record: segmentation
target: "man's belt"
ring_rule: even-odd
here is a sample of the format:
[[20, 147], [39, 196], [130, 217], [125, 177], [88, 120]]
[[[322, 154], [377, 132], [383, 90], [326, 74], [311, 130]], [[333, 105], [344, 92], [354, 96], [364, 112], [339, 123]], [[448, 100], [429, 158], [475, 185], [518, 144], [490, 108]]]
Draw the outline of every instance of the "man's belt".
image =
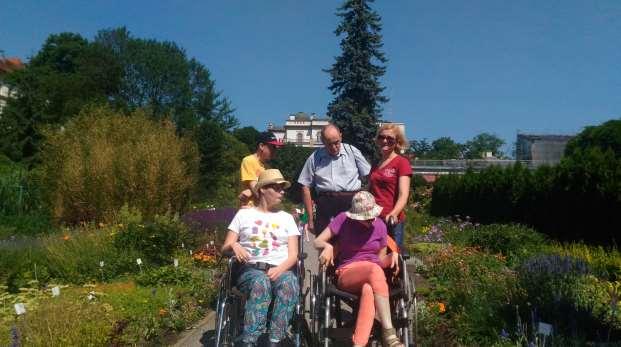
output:
[[262, 271], [266, 271], [273, 267], [275, 267], [275, 265], [263, 262], [259, 262], [255, 263], [249, 263], [245, 264], [246, 266], [251, 267], [258, 270]]
[[319, 191], [318, 196], [337, 197], [350, 197], [356, 194], [359, 191], [343, 191], [337, 192], [327, 191], [323, 191], [325, 192], [320, 192]]

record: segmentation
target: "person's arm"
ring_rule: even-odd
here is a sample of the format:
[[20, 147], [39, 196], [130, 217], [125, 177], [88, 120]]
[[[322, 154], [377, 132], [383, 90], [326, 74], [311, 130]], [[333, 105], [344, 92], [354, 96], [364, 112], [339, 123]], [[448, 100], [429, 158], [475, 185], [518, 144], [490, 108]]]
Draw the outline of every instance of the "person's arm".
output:
[[320, 264], [323, 265], [328, 265], [326, 264], [334, 265], [334, 261], [333, 246], [328, 242], [332, 237], [332, 232], [329, 226], [322, 231], [320, 235], [315, 238], [314, 244], [317, 249], [323, 249], [319, 257]]
[[239, 234], [231, 230], [229, 230], [225, 239], [225, 241], [221, 249], [222, 253], [229, 251], [233, 251], [238, 261], [242, 262], [242, 263], [246, 262], [250, 259], [250, 255], [246, 249], [241, 246], [238, 242]]
[[362, 154], [359, 149], [355, 147], [350, 145], [350, 147], [352, 150], [357, 168], [358, 168], [358, 172], [361, 179], [369, 174], [371, 167], [371, 166], [364, 156]]
[[399, 270], [398, 261], [398, 254], [397, 252], [393, 252], [389, 254], [387, 252], [387, 247], [382, 247], [378, 253], [378, 257], [382, 268], [390, 268], [394, 269], [395, 273], [396, 274], [397, 274]]
[[311, 194], [310, 187], [306, 186], [302, 186], [303, 200], [304, 205], [307, 212], [307, 228], [309, 232], [314, 233], [314, 222], [313, 207], [313, 203]]
[[411, 179], [410, 176], [400, 176], [398, 183], [398, 198], [392, 210], [386, 215], [386, 219], [387, 223], [391, 223], [392, 218], [392, 224], [396, 224], [398, 220], [399, 215], [406, 205], [408, 200], [410, 188], [410, 183]]
[[285, 261], [277, 266], [270, 268], [267, 272], [268, 277], [273, 281], [277, 279], [281, 274], [288, 270], [296, 264], [298, 257], [298, 248], [299, 236], [289, 236], [287, 245], [288, 251], [288, 255]]

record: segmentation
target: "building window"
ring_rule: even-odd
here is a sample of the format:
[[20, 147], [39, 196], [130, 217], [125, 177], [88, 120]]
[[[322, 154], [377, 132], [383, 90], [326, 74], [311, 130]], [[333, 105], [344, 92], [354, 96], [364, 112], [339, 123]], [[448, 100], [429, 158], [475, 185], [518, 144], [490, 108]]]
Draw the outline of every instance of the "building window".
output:
[[295, 142], [299, 143], [303, 143], [303, 134], [300, 132], [298, 132], [297, 135], [297, 141]]

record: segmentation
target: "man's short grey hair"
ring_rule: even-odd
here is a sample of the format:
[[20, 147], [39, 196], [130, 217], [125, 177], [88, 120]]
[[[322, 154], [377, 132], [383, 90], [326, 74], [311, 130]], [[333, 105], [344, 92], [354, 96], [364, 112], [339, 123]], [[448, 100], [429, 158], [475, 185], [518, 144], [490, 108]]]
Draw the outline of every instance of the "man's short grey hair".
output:
[[328, 129], [333, 128], [337, 130], [339, 134], [341, 133], [340, 128], [336, 125], [332, 123], [330, 123], [326, 125], [321, 129], [321, 138], [323, 142], [325, 139], [325, 133]]

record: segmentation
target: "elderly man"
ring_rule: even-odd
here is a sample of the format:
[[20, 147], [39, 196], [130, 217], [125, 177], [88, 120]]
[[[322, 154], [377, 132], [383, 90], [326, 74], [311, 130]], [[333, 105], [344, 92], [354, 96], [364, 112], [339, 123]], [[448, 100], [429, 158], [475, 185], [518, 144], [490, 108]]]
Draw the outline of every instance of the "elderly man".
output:
[[[351, 145], [342, 143], [342, 136], [340, 131], [334, 124], [329, 124], [322, 129], [321, 136], [324, 147], [314, 151], [306, 161], [297, 182], [302, 185], [303, 199], [305, 207], [308, 212], [308, 227], [309, 231], [316, 234], [321, 233], [333, 217], [339, 213], [349, 209], [353, 195], [361, 189], [361, 179], [370, 173], [370, 165], [358, 149]], [[313, 217], [313, 202], [311, 196], [311, 188], [315, 188], [316, 196], [316, 218]]]
[[254, 206], [253, 195], [251, 190], [256, 184], [259, 176], [263, 171], [267, 169], [267, 162], [275, 157], [276, 153], [276, 149], [283, 146], [283, 143], [277, 139], [273, 133], [269, 132], [263, 132], [258, 134], [257, 139], [257, 143], [255, 153], [249, 155], [243, 158], [240, 167], [240, 178], [242, 187], [242, 191], [239, 196], [240, 203], [242, 208]]

